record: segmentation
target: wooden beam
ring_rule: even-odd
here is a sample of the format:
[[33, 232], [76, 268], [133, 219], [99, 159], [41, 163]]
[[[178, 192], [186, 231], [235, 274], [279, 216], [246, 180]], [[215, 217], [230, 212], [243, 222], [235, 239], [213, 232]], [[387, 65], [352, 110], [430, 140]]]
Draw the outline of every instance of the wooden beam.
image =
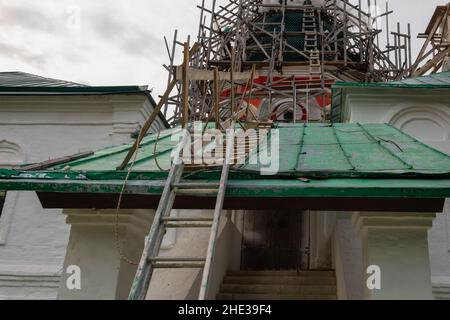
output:
[[231, 109], [232, 117], [236, 111], [235, 108], [235, 82], [234, 78], [235, 58], [235, 50], [233, 46], [231, 53], [231, 67], [230, 71], [231, 91]]
[[[177, 84], [177, 80], [173, 79], [169, 84], [167, 89], [163, 96], [162, 96], [160, 101], [155, 108], [149, 119], [145, 122], [138, 137], [129, 151], [121, 165], [116, 170], [124, 170], [128, 164], [138, 147], [150, 128], [153, 123], [159, 114], [162, 107], [166, 102], [169, 98], [170, 94]], [[200, 43], [195, 43], [189, 52], [189, 58], [192, 58], [193, 56], [201, 47]]]
[[215, 97], [214, 105], [215, 121], [216, 129], [220, 129], [220, 116], [219, 112], [220, 102], [219, 76], [219, 72], [217, 67], [215, 67], [214, 72], [214, 99]]
[[116, 169], [120, 170], [124, 170], [128, 164], [141, 142], [144, 137], [159, 114], [161, 109], [168, 99], [171, 92], [175, 86], [178, 80], [173, 79], [169, 85], [166, 91], [158, 104], [155, 108], [149, 119], [145, 122], [138, 137], [135, 141], [121, 165]]
[[[249, 95], [247, 105], [247, 113], [246, 118], [248, 122], [249, 116], [249, 112], [251, 112], [250, 108], [252, 96], [253, 85], [256, 73], [256, 65], [254, 64], [253, 63], [252, 67], [250, 83], [249, 91]], [[254, 115], [255, 120], [256, 120], [256, 116]]]
[[12, 168], [15, 170], [22, 171], [36, 171], [45, 169], [58, 165], [88, 157], [95, 154], [91, 151], [88, 152], [84, 152], [69, 156], [53, 159], [46, 161], [30, 165], [20, 167], [16, 167]]
[[189, 119], [189, 75], [188, 71], [189, 63], [189, 45], [188, 43], [184, 43], [184, 57], [183, 66], [182, 93], [182, 127], [186, 129]]
[[416, 77], [424, 75], [426, 72], [432, 68], [448, 55], [450, 52], [450, 47], [436, 55], [434, 58], [429, 61], [423, 66], [412, 73], [411, 77]]
[[[215, 70], [198, 69], [190, 67], [188, 69], [188, 76], [190, 81], [213, 81]], [[251, 72], [233, 72], [233, 81], [248, 81], [252, 76]], [[221, 81], [231, 81], [230, 72], [218, 72], [218, 79]], [[183, 79], [183, 66], [178, 66], [176, 72], [176, 76], [177, 80], [182, 81]]]

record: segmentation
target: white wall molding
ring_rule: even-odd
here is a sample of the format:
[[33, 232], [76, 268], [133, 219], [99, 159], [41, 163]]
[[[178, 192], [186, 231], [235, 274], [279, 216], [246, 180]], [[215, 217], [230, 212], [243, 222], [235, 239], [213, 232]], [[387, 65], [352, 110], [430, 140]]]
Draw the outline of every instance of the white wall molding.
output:
[[393, 125], [401, 129], [409, 122], [413, 120], [420, 119], [426, 120], [427, 119], [436, 123], [445, 131], [446, 135], [441, 138], [446, 139], [450, 139], [450, 132], [448, 132], [448, 128], [450, 128], [450, 108], [442, 104], [429, 102], [421, 105], [419, 103], [405, 102], [397, 104], [392, 108], [389, 111], [383, 118], [383, 122]]
[[436, 300], [450, 300], [450, 277], [432, 277], [433, 290], [433, 294]]
[[56, 299], [56, 293], [58, 289], [61, 276], [61, 269], [56, 267], [33, 265], [24, 266], [10, 265], [0, 266], [0, 300], [6, 300], [10, 299], [19, 300], [27, 300], [31, 299], [35, 300], [52, 299]]

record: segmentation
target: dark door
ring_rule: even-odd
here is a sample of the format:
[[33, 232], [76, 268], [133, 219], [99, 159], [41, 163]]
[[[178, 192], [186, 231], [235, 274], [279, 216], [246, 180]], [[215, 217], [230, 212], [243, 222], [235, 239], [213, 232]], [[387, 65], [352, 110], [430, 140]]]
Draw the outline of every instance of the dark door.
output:
[[309, 223], [305, 220], [308, 216], [302, 212], [284, 211], [246, 211], [244, 217], [244, 226], [241, 263], [241, 270], [292, 270], [307, 269], [308, 263], [307, 249], [309, 236], [306, 234], [309, 229]]

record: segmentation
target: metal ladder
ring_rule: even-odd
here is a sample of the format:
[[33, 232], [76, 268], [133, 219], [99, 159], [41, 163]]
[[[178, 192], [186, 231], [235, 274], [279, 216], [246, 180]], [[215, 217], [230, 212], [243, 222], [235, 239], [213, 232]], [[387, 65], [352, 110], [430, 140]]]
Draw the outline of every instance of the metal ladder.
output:
[[[226, 153], [219, 184], [209, 183], [197, 183], [181, 182], [184, 169], [182, 158], [183, 148], [191, 141], [189, 133], [185, 133], [181, 142], [175, 152], [175, 157], [162, 194], [146, 243], [129, 296], [129, 300], [145, 300], [154, 269], [204, 268], [200, 292], [199, 300], [207, 299], [211, 269], [214, 256], [216, 243], [225, 196], [231, 160], [234, 148], [234, 130], [230, 130], [227, 135]], [[160, 257], [159, 253], [165, 233], [170, 228], [212, 228], [205, 258], [183, 257]], [[171, 218], [170, 214], [177, 194], [217, 194], [217, 198], [213, 218], [209, 219], [201, 218]], [[234, 129], [234, 123], [230, 128]]]

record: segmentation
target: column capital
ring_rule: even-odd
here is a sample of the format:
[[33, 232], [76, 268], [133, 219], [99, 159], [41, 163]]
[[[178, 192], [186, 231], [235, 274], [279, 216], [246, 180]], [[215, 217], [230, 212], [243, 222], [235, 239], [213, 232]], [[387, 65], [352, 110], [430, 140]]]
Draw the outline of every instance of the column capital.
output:
[[[138, 263], [144, 249], [145, 239], [153, 219], [153, 210], [120, 210], [117, 215], [116, 210], [64, 210], [63, 213], [67, 216], [66, 222], [72, 226], [63, 269], [73, 265], [78, 266], [81, 271], [81, 290], [69, 290], [66, 286], [68, 274], [63, 274], [58, 295], [58, 299], [126, 299], [138, 266], [130, 264], [125, 259]], [[114, 230], [119, 225], [118, 234]]]
[[435, 213], [403, 213], [393, 212], [389, 213], [369, 212], [356, 212], [353, 217], [353, 223], [362, 242], [363, 254], [363, 273], [368, 272], [368, 266], [376, 266], [380, 269], [379, 279], [381, 287], [373, 289], [364, 284], [366, 299], [382, 300], [399, 299], [411, 300], [422, 299], [433, 299], [432, 290], [427, 230], [431, 228], [436, 215]]
[[436, 217], [436, 213], [418, 213], [410, 212], [406, 213], [400, 212], [355, 212], [352, 218], [353, 224], [359, 235], [364, 229], [430, 229], [433, 225], [433, 221]]
[[118, 224], [120, 229], [126, 228], [130, 229], [130, 228], [137, 232], [147, 232], [150, 225], [153, 219], [154, 211], [150, 210], [119, 210], [118, 214], [115, 210], [103, 210], [89, 209], [83, 210], [77, 209], [75, 210], [69, 209], [62, 212], [66, 215], [66, 223], [74, 227], [88, 228], [91, 227], [101, 230], [114, 228]]

